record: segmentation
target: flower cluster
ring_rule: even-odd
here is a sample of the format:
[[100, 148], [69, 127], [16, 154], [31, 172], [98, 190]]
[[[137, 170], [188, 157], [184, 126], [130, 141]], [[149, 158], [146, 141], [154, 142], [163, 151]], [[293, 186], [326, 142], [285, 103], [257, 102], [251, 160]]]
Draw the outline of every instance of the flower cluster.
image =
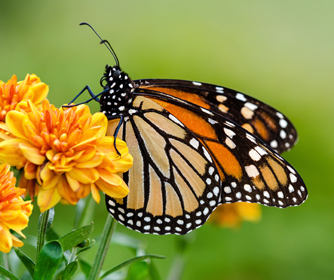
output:
[[23, 100], [29, 100], [36, 105], [42, 102], [46, 98], [49, 88], [45, 83], [41, 82], [40, 78], [33, 74], [31, 75], [27, 74], [24, 80], [17, 82], [17, 78], [14, 74], [12, 77], [7, 83], [0, 81], [0, 122], [4, 122], [6, 115], [9, 111], [15, 110], [18, 103]]
[[32, 210], [32, 206], [30, 201], [23, 201], [21, 195], [25, 193], [25, 189], [16, 188], [15, 185], [16, 179], [13, 175], [13, 172], [10, 172], [10, 166], [7, 164], [1, 164], [0, 167], [0, 252], [8, 253], [13, 246], [20, 247], [23, 245], [22, 241], [20, 240], [9, 231], [12, 230], [16, 232], [23, 237], [25, 236], [20, 231], [27, 227], [28, 223]]
[[[84, 105], [58, 109], [53, 106], [45, 98], [40, 107], [36, 107], [31, 100], [23, 101], [16, 106], [16, 110], [7, 113], [4, 129], [10, 136], [0, 143], [0, 161], [5, 161], [19, 169], [24, 167], [24, 178], [20, 181], [20, 186], [29, 186], [29, 192], [31, 196], [37, 196], [37, 203], [43, 213], [55, 205], [61, 200], [71, 204], [76, 204], [78, 200], [86, 196], [91, 192], [95, 200], [99, 202], [100, 197], [98, 191], [101, 190], [112, 197], [119, 198], [125, 197], [128, 193], [128, 187], [117, 173], [125, 173], [132, 165], [132, 158], [125, 143], [118, 138], [114, 144], [114, 137], [105, 136], [108, 122], [104, 114], [98, 113], [91, 115], [88, 106]], [[114, 147], [116, 142], [117, 152]]]

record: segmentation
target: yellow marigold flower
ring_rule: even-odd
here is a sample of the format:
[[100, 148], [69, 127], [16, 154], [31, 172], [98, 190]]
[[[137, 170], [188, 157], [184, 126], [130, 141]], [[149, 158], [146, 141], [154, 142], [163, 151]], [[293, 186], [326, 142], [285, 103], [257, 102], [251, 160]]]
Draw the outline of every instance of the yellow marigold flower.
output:
[[218, 225], [224, 227], [229, 227], [231, 228], [240, 226], [242, 221], [247, 221], [256, 222], [260, 220], [261, 216], [260, 204], [241, 202], [237, 203], [229, 204], [223, 204], [217, 207], [215, 211], [211, 215], [209, 219], [210, 222]]
[[32, 210], [32, 206], [30, 201], [23, 201], [21, 195], [25, 193], [25, 189], [16, 188], [15, 185], [16, 179], [13, 174], [13, 172], [10, 172], [10, 166], [4, 163], [0, 165], [0, 251], [6, 253], [10, 251], [13, 246], [19, 247], [23, 246], [23, 242], [13, 235], [11, 234], [10, 229], [25, 237], [20, 231], [27, 227], [28, 223]]
[[24, 167], [24, 178], [22, 182], [26, 185], [31, 195], [37, 195], [37, 203], [42, 212], [49, 209], [62, 200], [73, 205], [86, 196], [91, 192], [96, 202], [100, 201], [99, 189], [112, 197], [119, 198], [125, 197], [128, 193], [128, 187], [117, 173], [125, 173], [132, 165], [132, 158], [124, 141], [116, 140], [117, 149], [122, 155], [117, 154], [114, 147], [114, 137], [105, 136], [108, 122], [104, 114], [98, 113], [91, 115], [88, 106], [84, 105], [58, 109], [53, 106], [45, 98], [39, 110], [30, 100], [19, 103], [16, 111], [12, 111], [7, 114], [6, 123], [7, 131], [14, 136], [0, 143], [0, 161], [6, 160], [9, 164], [18, 168]]
[[31, 75], [27, 74], [25, 80], [17, 82], [17, 78], [14, 74], [12, 77], [7, 83], [0, 81], [0, 122], [4, 122], [6, 115], [9, 111], [15, 110], [16, 106], [20, 101], [29, 99], [35, 105], [42, 102], [46, 97], [50, 88], [46, 84], [41, 82], [40, 78], [33, 74]]

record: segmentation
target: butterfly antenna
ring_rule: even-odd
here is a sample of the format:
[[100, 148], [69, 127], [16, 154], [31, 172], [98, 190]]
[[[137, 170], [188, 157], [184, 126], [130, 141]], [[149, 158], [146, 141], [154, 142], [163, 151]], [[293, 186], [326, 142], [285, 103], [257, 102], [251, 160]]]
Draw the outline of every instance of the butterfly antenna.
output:
[[85, 25], [89, 26], [100, 39], [101, 40], [100, 44], [102, 44], [103, 43], [111, 53], [113, 56], [115, 60], [116, 64], [116, 66], [120, 67], [119, 66], [119, 61], [113, 49], [108, 41], [101, 38], [101, 37], [96, 31], [89, 23], [85, 22], [82, 22], [78, 25]]

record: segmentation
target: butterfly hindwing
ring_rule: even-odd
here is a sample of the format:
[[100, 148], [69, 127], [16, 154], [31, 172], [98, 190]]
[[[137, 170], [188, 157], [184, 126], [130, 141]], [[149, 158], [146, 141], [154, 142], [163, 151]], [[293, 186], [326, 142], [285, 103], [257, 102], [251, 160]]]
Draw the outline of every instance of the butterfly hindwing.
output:
[[256, 99], [228, 88], [209, 84], [180, 80], [147, 79], [134, 81], [141, 88], [154, 90], [168, 94], [195, 104], [214, 112], [220, 114], [238, 124], [268, 144], [279, 153], [289, 150], [297, 142], [297, 133], [294, 127], [287, 117], [275, 109]]
[[231, 203], [240, 201], [260, 203], [264, 205], [283, 208], [289, 206], [297, 206], [306, 200], [307, 196], [307, 191], [303, 181], [295, 169], [278, 154], [265, 143], [235, 123], [227, 119], [220, 115], [206, 109], [189, 103], [162, 93], [151, 91], [147, 89], [141, 89], [138, 93], [148, 96], [175, 116], [190, 129], [205, 146], [214, 159], [219, 172], [222, 183], [222, 203]]
[[[119, 222], [130, 228], [144, 233], [165, 234], [184, 234], [204, 224], [207, 219], [219, 203], [222, 188], [220, 178], [212, 158], [205, 147], [187, 127], [170, 113], [155, 102], [144, 97], [138, 96], [133, 99], [132, 106], [119, 131], [118, 136], [126, 141], [133, 158], [134, 165], [123, 177], [124, 181], [128, 184], [130, 191], [127, 197], [119, 200], [106, 197], [108, 210]], [[109, 134], [113, 133], [118, 125], [119, 119], [109, 121]]]

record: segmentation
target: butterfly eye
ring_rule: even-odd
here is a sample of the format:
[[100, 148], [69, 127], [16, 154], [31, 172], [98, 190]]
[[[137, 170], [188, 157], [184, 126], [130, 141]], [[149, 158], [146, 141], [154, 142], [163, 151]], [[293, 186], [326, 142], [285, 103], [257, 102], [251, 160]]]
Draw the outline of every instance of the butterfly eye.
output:
[[100, 80], [100, 84], [104, 89], [107, 85], [107, 78], [105, 74]]

